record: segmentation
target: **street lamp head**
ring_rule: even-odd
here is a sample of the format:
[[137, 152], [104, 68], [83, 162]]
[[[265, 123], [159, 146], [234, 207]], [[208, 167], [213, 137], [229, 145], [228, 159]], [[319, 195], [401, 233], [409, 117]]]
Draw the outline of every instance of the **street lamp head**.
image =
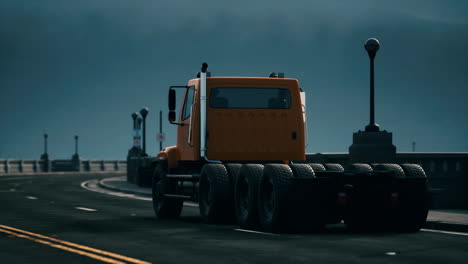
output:
[[370, 58], [373, 59], [374, 59], [375, 56], [380, 47], [380, 45], [379, 41], [375, 38], [369, 38], [366, 42], [364, 46], [369, 55]]
[[146, 118], [147, 114], [148, 114], [149, 110], [147, 107], [143, 107], [140, 111], [140, 115], [141, 114], [143, 118]]
[[76, 135], [74, 137], [76, 141], [78, 139], [78, 135]]
[[48, 134], [46, 132], [44, 135], [45, 140], [46, 139], [48, 138]]
[[135, 113], [131, 113], [133, 114], [131, 115], [133, 120], [135, 121], [139, 115], [138, 112], [133, 112]]

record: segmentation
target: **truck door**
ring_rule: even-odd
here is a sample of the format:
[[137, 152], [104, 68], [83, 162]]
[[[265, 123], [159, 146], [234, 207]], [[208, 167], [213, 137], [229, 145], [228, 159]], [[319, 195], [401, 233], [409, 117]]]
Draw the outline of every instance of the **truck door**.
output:
[[193, 85], [187, 88], [185, 92], [183, 103], [180, 114], [179, 121], [183, 125], [178, 127], [177, 146], [180, 151], [181, 156], [181, 160], [194, 160], [194, 153], [195, 155], [194, 147], [194, 143], [193, 126], [194, 128], [193, 120], [194, 112], [195, 86]]

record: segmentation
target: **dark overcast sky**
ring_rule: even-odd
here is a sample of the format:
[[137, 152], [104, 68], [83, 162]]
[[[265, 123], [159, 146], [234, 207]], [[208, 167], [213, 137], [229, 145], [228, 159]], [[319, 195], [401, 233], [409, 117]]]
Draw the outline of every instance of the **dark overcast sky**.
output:
[[[411, 141], [417, 141], [417, 151], [432, 152], [468, 151], [468, 1], [442, 0], [408, 1], [404, 0], [384, 1], [367, 0], [289, 1], [270, 0], [260, 1], [178, 1], [120, 0], [42, 1], [0, 0], [0, 158], [38, 158], [42, 152], [42, 133], [49, 133], [49, 152], [53, 158], [69, 158], [73, 153], [73, 135], [80, 135], [80, 153], [84, 158], [124, 159], [132, 143], [131, 113], [144, 105], [150, 108], [148, 127], [149, 154], [156, 154], [157, 111], [167, 109], [167, 91], [169, 85], [182, 85], [198, 71], [201, 63], [207, 61], [213, 74], [219, 76], [265, 76], [272, 71], [285, 72], [287, 77], [298, 78], [307, 94], [309, 133], [308, 152], [346, 152], [352, 141], [352, 133], [365, 127], [368, 122], [368, 92], [369, 86], [368, 57], [362, 45], [368, 37], [377, 37], [382, 45], [376, 59], [376, 120], [382, 128], [394, 133], [394, 142], [399, 152], [411, 151]], [[164, 121], [168, 140], [164, 145], [175, 144], [175, 128]]]

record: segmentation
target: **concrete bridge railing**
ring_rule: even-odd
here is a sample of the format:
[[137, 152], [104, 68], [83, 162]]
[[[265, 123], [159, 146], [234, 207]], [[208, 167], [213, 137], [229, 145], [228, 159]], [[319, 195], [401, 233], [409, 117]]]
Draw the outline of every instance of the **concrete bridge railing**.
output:
[[90, 172], [99, 171], [126, 171], [127, 167], [127, 161], [123, 160], [53, 160], [49, 161], [39, 160], [6, 159], [0, 159], [0, 174], [13, 173], [24, 173], [45, 172], [76, 171]]
[[[396, 153], [396, 163], [402, 164], [407, 163], [412, 163], [421, 165], [425, 170], [428, 180], [429, 187], [432, 197], [432, 208], [468, 208], [468, 153], [424, 153], [412, 152], [404, 153]], [[315, 154], [307, 154], [307, 161], [321, 163], [338, 163], [346, 165], [350, 163], [348, 153], [319, 153]]]

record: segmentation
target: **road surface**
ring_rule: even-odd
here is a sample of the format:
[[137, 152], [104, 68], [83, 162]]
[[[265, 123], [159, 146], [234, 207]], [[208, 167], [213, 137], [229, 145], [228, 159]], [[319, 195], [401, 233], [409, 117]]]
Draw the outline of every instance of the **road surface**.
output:
[[83, 182], [104, 177], [102, 174], [83, 174], [79, 175], [42, 175], [4, 176], [0, 177], [0, 263], [136, 263], [140, 264], [155, 263], [202, 263], [206, 264], [237, 263], [423, 263], [466, 263], [468, 256], [468, 233], [426, 231], [408, 234], [384, 233], [349, 233], [343, 228], [339, 227], [328, 229], [319, 233], [303, 234], [282, 234], [278, 235], [240, 230], [234, 225], [211, 225], [202, 223], [198, 215], [198, 206], [184, 206], [181, 219], [177, 220], [157, 220], [154, 216], [151, 201], [140, 200], [90, 191], [82, 187]]

